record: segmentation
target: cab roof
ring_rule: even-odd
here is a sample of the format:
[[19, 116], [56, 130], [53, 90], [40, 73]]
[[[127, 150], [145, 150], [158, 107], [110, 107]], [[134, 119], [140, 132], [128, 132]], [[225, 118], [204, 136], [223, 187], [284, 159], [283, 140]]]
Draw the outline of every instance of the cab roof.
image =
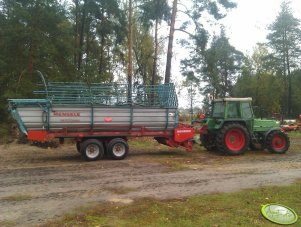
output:
[[247, 102], [251, 102], [252, 100], [252, 98], [250, 97], [242, 98], [230, 97], [226, 97], [228, 98], [224, 98], [214, 99], [213, 102], [226, 102], [231, 101], [229, 102], [233, 101], [237, 101], [240, 102], [244, 101]]

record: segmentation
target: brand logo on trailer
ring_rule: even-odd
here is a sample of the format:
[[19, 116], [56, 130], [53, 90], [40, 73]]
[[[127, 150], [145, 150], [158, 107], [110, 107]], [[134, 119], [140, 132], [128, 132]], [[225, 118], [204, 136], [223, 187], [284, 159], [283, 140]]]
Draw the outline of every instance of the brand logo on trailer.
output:
[[64, 112], [54, 111], [53, 114], [53, 116], [58, 117], [80, 117], [80, 112]]
[[180, 129], [176, 131], [178, 132], [176, 133], [190, 133], [194, 131], [191, 129]]

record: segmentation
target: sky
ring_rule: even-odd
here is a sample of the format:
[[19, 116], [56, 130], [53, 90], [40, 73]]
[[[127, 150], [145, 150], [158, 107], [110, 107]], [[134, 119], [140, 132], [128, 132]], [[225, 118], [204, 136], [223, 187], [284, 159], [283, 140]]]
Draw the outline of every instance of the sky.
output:
[[[257, 42], [266, 42], [266, 36], [268, 33], [267, 27], [275, 20], [280, 10], [280, 7], [282, 0], [237, 0], [237, 8], [230, 11], [227, 15], [222, 21], [226, 28], [227, 34], [229, 38], [231, 45], [235, 46], [239, 50], [245, 53], [252, 52], [253, 49]], [[301, 4], [300, 0], [291, 0], [291, 5], [293, 12], [294, 16], [301, 19]]]
[[[266, 42], [266, 37], [269, 32], [267, 27], [274, 22], [280, 10], [281, 0], [232, 0], [237, 3], [237, 7], [228, 12], [226, 17], [220, 21], [224, 26], [226, 30], [226, 34], [229, 39], [230, 44], [238, 50], [243, 52], [244, 54], [251, 55], [257, 42]], [[175, 43], [173, 64], [172, 67], [172, 80], [179, 83], [181, 77], [180, 68], [180, 61], [185, 55], [185, 51], [180, 45]], [[291, 0], [291, 6], [293, 11], [293, 15], [301, 20], [301, 0]], [[189, 103], [186, 92], [181, 91], [179, 97], [179, 107], [189, 107]], [[195, 105], [201, 105], [201, 98], [197, 98]], [[176, 39], [179, 33], [175, 34]], [[182, 20], [178, 16], [177, 20]], [[186, 1], [182, 1], [183, 4]]]

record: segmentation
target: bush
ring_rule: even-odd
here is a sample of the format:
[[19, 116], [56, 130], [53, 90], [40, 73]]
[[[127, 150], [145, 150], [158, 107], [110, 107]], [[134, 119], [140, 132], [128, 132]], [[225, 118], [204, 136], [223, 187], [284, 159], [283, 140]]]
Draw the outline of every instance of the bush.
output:
[[1, 125], [0, 123], [0, 144], [6, 143], [10, 143], [14, 140], [16, 136], [15, 132], [15, 128], [11, 126], [11, 124], [2, 123]]

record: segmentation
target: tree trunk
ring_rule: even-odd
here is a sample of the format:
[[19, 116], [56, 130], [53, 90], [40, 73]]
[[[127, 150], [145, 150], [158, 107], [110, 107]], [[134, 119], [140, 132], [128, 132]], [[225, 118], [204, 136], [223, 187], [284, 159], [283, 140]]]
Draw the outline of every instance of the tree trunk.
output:
[[174, 0], [173, 2], [172, 15], [170, 29], [169, 40], [168, 44], [167, 57], [166, 67], [165, 76], [165, 83], [170, 83], [171, 71], [171, 66], [172, 54], [173, 42], [175, 27], [175, 22], [177, 10], [177, 0]]
[[288, 85], [288, 117], [291, 117], [292, 101], [292, 83], [291, 79], [290, 64], [288, 50], [287, 48], [286, 53], [286, 57], [287, 69]]
[[129, 0], [128, 20], [128, 102], [131, 103], [132, 93], [132, 70], [133, 72], [132, 63], [132, 56], [133, 40], [132, 33], [132, 0]]
[[[93, 41], [93, 37], [92, 35], [92, 39], [90, 35], [91, 35], [89, 31], [90, 29], [90, 22], [86, 24], [87, 31], [86, 35], [85, 56], [85, 60], [84, 64], [85, 68], [85, 75], [88, 82], [88, 83], [92, 83], [91, 78], [87, 77], [89, 76], [89, 73], [87, 73], [87, 69], [89, 69], [89, 67], [87, 67], [89, 63], [89, 61], [91, 49], [90, 45]], [[91, 42], [90, 40], [91, 38]]]
[[82, 13], [81, 28], [79, 40], [79, 52], [78, 57], [77, 70], [80, 71], [81, 69], [82, 60], [83, 54], [84, 35], [85, 26], [86, 16], [86, 10], [87, 0], [84, 0], [83, 11]]
[[[112, 83], [114, 78], [111, 72], [112, 66], [112, 61], [109, 60], [108, 62], [107, 69], [110, 76], [109, 81], [109, 83]], [[110, 47], [107, 45], [106, 47], [107, 59], [111, 59], [111, 54], [110, 56], [111, 50], [110, 52]]]
[[138, 70], [142, 76], [143, 84], [144, 85], [148, 84], [147, 83], [146, 73], [144, 67], [143, 68], [143, 64], [140, 63], [138, 53], [137, 48], [133, 48], [134, 53], [136, 61], [138, 66]]
[[98, 71], [100, 76], [101, 75], [105, 72], [105, 65], [104, 61], [105, 57], [104, 54], [105, 56], [105, 49], [104, 51], [105, 45], [105, 39], [104, 35], [101, 35], [101, 39], [100, 54], [99, 66]]
[[286, 67], [285, 74], [287, 75], [288, 87], [288, 94], [287, 99], [288, 97], [287, 104], [287, 111], [288, 117], [291, 117], [291, 109], [292, 93], [291, 76], [290, 67], [289, 52], [289, 48], [287, 44], [288, 40], [287, 35], [287, 31], [285, 28], [284, 33], [284, 53], [285, 51], [284, 59], [285, 69]]
[[158, 23], [159, 23], [158, 19], [156, 19], [155, 24], [155, 41], [154, 58], [153, 67], [152, 76], [151, 85], [155, 85], [157, 74], [157, 66], [158, 50]]
[[74, 67], [76, 67], [78, 60], [78, 54], [79, 42], [79, 38], [78, 40], [79, 36], [79, 0], [74, 0], [75, 8], [75, 21], [74, 38]]
[[[99, 75], [102, 75], [105, 71], [105, 66], [104, 62], [105, 58], [105, 36], [103, 32], [100, 32], [100, 54], [99, 65], [98, 69]], [[101, 11], [101, 20], [100, 24], [102, 28], [104, 25], [104, 19], [105, 15], [104, 17], [105, 12], [104, 11], [104, 7]]]

